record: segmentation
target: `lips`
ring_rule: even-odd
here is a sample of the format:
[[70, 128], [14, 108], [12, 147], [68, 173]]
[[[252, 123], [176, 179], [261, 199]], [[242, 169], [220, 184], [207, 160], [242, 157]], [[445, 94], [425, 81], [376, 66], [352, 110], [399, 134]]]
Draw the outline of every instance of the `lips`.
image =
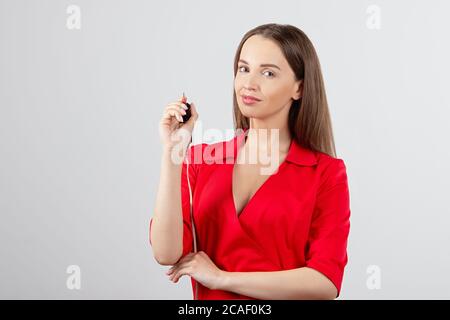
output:
[[253, 96], [247, 95], [242, 95], [243, 98], [251, 100], [260, 101], [261, 101], [261, 100]]
[[242, 101], [246, 104], [253, 104], [258, 102], [261, 101], [261, 100], [255, 97], [247, 95], [242, 95], [241, 98], [242, 96]]

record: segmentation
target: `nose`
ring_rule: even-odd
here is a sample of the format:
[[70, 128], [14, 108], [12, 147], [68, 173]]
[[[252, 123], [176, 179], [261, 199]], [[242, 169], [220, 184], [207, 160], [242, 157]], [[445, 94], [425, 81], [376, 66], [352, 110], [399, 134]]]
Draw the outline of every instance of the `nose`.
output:
[[257, 81], [256, 76], [251, 73], [249, 73], [245, 78], [243, 85], [244, 88], [249, 91], [256, 91], [259, 85]]

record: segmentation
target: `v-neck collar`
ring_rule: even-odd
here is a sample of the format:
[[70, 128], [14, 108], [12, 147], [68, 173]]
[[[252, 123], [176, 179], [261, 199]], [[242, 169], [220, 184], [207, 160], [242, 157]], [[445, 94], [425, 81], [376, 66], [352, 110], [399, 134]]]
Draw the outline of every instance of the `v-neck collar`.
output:
[[[225, 162], [227, 164], [232, 164], [228, 166], [229, 170], [229, 193], [233, 210], [233, 215], [239, 219], [246, 210], [256, 201], [255, 198], [260, 195], [271, 181], [286, 164], [290, 163], [299, 166], [315, 166], [318, 162], [318, 153], [299, 144], [295, 138], [292, 139], [288, 150], [288, 153], [284, 161], [280, 164], [276, 173], [269, 176], [263, 184], [259, 187], [255, 193], [249, 200], [238, 215], [234, 199], [233, 188], [232, 189], [233, 181], [234, 167], [237, 160], [238, 152], [243, 143], [244, 143], [249, 132], [249, 128], [237, 128], [235, 134], [235, 135], [232, 139], [225, 141], [217, 146], [221, 150], [217, 150]], [[232, 158], [230, 162], [228, 161]]]
[[[317, 164], [317, 152], [303, 146], [297, 142], [295, 138], [293, 138], [290, 145], [285, 161], [301, 166], [313, 166]], [[249, 132], [249, 128], [238, 128], [237, 132], [233, 138], [225, 142], [217, 147], [226, 149], [221, 151], [224, 160], [225, 160], [231, 157], [235, 160], [237, 159], [237, 153], [240, 146], [245, 142], [245, 138]]]
[[[257, 197], [263, 192], [266, 187], [284, 166], [286, 163], [287, 155], [283, 162], [278, 165], [277, 171], [269, 176], [259, 187], [255, 192], [249, 199], [243, 207], [240, 213], [237, 212], [237, 208], [235, 200], [233, 188], [234, 174], [235, 165], [237, 161], [239, 153], [241, 150], [248, 134], [248, 128], [241, 132], [230, 141], [234, 141], [234, 145], [233, 162], [230, 166], [231, 167], [230, 178], [230, 189], [231, 199], [233, 210], [233, 215], [239, 220], [241, 217], [256, 200], [257, 202]], [[292, 145], [292, 140], [291, 143], [289, 150], [291, 149]]]

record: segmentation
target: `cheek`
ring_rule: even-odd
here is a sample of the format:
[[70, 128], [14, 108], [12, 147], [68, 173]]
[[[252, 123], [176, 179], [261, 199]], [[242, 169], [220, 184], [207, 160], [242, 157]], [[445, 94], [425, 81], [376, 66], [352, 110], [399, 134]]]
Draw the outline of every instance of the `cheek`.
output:
[[241, 87], [241, 82], [239, 78], [240, 77], [235, 77], [234, 80], [234, 88], [237, 93], [239, 93], [237, 92], [241, 89], [242, 85]]
[[270, 100], [273, 103], [282, 103], [287, 99], [290, 97], [290, 92], [288, 87], [283, 83], [272, 82], [263, 87], [265, 88], [261, 88], [266, 98], [266, 100]]

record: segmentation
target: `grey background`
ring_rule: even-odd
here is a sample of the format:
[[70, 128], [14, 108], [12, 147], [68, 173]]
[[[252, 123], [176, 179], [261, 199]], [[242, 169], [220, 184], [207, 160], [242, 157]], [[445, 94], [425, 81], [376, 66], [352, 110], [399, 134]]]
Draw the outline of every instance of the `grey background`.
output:
[[[232, 128], [233, 56], [243, 33], [255, 26], [269, 22], [293, 24], [305, 31], [315, 45], [322, 65], [332, 118], [338, 156], [346, 161], [350, 186], [352, 217], [348, 250], [349, 256], [340, 299], [450, 299], [449, 209], [448, 204], [450, 154], [447, 139], [450, 134], [448, 84], [450, 47], [448, 33], [450, 4], [445, 1], [175, 1], [11, 1], [0, 0], [0, 299], [192, 299], [190, 279], [184, 276], [177, 285], [170, 282], [164, 272], [167, 268], [155, 263], [148, 240], [148, 223], [152, 215], [159, 175], [160, 155], [158, 123], [166, 104], [178, 98], [183, 90], [197, 105], [203, 129], [214, 128], [223, 130]], [[66, 288], [67, 266], [75, 264], [81, 267], [81, 291]], [[73, 3], [81, 8], [81, 30], [68, 30], [66, 8]], [[368, 5], [378, 5], [381, 10], [381, 30], [372, 30], [366, 26]], [[381, 271], [381, 288], [373, 291], [366, 284], [369, 265], [378, 265]]]

